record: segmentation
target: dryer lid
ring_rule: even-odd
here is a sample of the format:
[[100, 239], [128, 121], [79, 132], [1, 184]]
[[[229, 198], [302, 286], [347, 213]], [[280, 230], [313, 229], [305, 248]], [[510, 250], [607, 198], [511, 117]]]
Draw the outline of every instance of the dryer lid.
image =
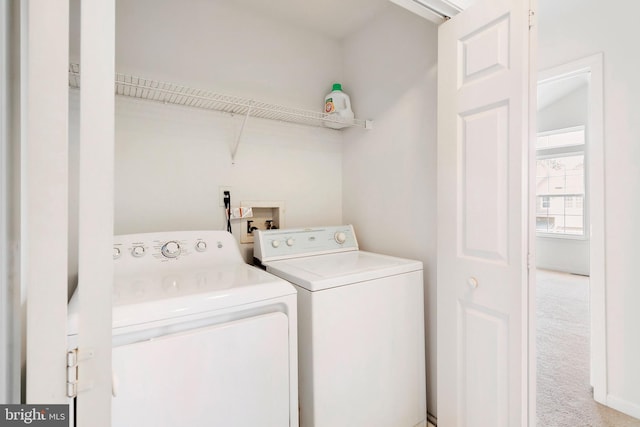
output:
[[[206, 268], [205, 267], [152, 273], [148, 272], [118, 276], [114, 282], [112, 320], [114, 334], [126, 327], [159, 321], [176, 322], [187, 316], [201, 314], [294, 294], [295, 290], [289, 283], [255, 267], [242, 263], [233, 263]], [[78, 292], [75, 292], [69, 304], [68, 313], [68, 336], [78, 334]]]
[[311, 291], [317, 291], [380, 278], [416, 271], [422, 271], [423, 267], [422, 262], [413, 260], [360, 251], [352, 251], [340, 253], [320, 255], [276, 261], [265, 263], [267, 271], [292, 283]]

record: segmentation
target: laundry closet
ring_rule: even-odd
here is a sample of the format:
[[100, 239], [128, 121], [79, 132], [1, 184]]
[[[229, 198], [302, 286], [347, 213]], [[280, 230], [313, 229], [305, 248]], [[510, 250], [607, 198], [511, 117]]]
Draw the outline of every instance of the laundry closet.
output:
[[[436, 416], [436, 147], [437, 25], [387, 0], [360, 0], [315, 2], [240, 0], [123, 0], [51, 2], [35, 0], [2, 3], [2, 35], [10, 74], [0, 74], [2, 86], [10, 88], [8, 120], [11, 155], [9, 159], [11, 194], [12, 233], [8, 255], [12, 267], [8, 290], [16, 294], [11, 313], [5, 315], [16, 335], [11, 341], [12, 401], [65, 403], [74, 380], [67, 357], [68, 299], [80, 282], [79, 348], [81, 398], [91, 395], [94, 406], [77, 404], [88, 415], [106, 415], [111, 394], [112, 236], [158, 231], [225, 230], [223, 191], [230, 192], [232, 206], [278, 207], [279, 228], [352, 224], [362, 250], [422, 261], [424, 268], [425, 338], [428, 411]], [[120, 75], [304, 110], [322, 111], [325, 96], [337, 82], [350, 95], [356, 119], [373, 123], [338, 130], [292, 122], [113, 95], [114, 70]], [[241, 243], [243, 227], [233, 220], [231, 226], [246, 261], [250, 261], [251, 243]]]
[[[436, 60], [437, 26], [386, 0], [353, 2], [351, 6], [336, 2], [301, 6], [291, 0], [287, 14], [284, 0], [272, 6], [261, 1], [202, 0], [176, 1], [137, 0], [116, 2], [116, 71], [124, 79], [146, 80], [283, 106], [321, 112], [325, 95], [337, 81], [351, 97], [355, 118], [372, 122], [338, 131], [322, 126], [275, 120], [122, 96], [115, 98], [114, 233], [120, 234], [178, 230], [225, 229], [226, 221], [221, 196], [222, 189], [230, 190], [232, 207], [263, 203], [281, 206], [279, 227], [354, 224], [363, 249], [421, 260], [425, 267], [425, 314], [428, 411], [435, 416], [435, 330]], [[78, 180], [73, 161], [77, 156], [79, 90], [70, 90], [71, 207], [70, 248], [73, 257], [77, 226], [74, 217]], [[71, 6], [70, 62], [79, 63], [79, 6], [76, 0]], [[231, 221], [232, 231], [238, 242], [245, 223]], [[245, 259], [250, 262], [253, 244], [240, 244]], [[334, 21], [304, 18], [316, 10], [324, 17], [335, 16]], [[70, 261], [70, 283], [74, 283], [77, 265]], [[76, 68], [71, 74], [82, 82], [82, 70]]]

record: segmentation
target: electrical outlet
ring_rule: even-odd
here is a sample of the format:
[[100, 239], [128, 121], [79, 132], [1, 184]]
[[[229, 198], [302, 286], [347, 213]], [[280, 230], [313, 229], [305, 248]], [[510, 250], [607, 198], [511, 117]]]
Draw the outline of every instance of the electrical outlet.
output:
[[225, 206], [224, 201], [224, 192], [227, 191], [231, 193], [231, 186], [219, 186], [219, 205], [220, 207], [224, 207]]

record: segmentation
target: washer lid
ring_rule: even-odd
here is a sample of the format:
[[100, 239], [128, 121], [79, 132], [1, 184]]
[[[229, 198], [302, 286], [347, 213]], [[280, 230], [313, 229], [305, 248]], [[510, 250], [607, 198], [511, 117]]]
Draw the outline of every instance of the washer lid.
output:
[[408, 259], [394, 257], [362, 251], [348, 252], [313, 256], [269, 262], [265, 263], [267, 271], [292, 283], [311, 291], [316, 291], [415, 271], [421, 271], [423, 267], [422, 262]]
[[[289, 283], [255, 267], [242, 263], [233, 263], [225, 265], [219, 265], [214, 268], [197, 268], [167, 272], [130, 274], [116, 277], [114, 281], [112, 321], [114, 334], [118, 334], [118, 329], [156, 321], [178, 319], [186, 316], [229, 308], [294, 294], [296, 290]], [[68, 313], [68, 336], [78, 334], [78, 292], [75, 292], [69, 304]]]

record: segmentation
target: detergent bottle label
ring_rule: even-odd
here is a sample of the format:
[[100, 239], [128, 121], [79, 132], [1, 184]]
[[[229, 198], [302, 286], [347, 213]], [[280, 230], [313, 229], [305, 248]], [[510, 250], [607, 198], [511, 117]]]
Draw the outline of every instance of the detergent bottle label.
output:
[[327, 98], [325, 101], [325, 113], [331, 113], [335, 111], [335, 106], [332, 98]]

